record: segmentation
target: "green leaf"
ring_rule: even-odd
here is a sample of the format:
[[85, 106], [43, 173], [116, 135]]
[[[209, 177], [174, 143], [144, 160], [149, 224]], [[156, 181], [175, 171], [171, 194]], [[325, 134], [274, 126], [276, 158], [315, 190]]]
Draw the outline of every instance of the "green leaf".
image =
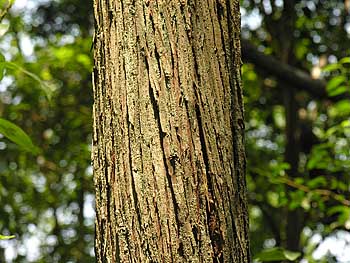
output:
[[339, 206], [334, 206], [328, 209], [327, 211], [327, 215], [331, 215], [329, 216], [339, 213], [348, 213], [350, 212], [349, 208], [342, 205], [337, 205]]
[[317, 168], [319, 169], [326, 168], [327, 168], [328, 164], [324, 162], [326, 161], [324, 160], [328, 160], [328, 151], [323, 149], [316, 149], [312, 151], [312, 153], [311, 157], [309, 160], [307, 164], [307, 169], [310, 170]]
[[348, 91], [349, 91], [349, 87], [345, 86], [338, 86], [338, 87], [332, 90], [330, 90], [328, 91], [328, 95], [332, 97], [335, 96], [339, 95]]
[[324, 72], [329, 72], [337, 70], [341, 68], [341, 65], [337, 63], [332, 63], [334, 64], [329, 64], [322, 69]]
[[[323, 187], [327, 186], [328, 183], [326, 179], [322, 174], [321, 176], [319, 176], [308, 181], [307, 184], [309, 187], [314, 189], [315, 188], [319, 187]], [[320, 161], [322, 161], [321, 159]]]
[[13, 4], [15, 0], [0, 0], [0, 5], [6, 5]]
[[2, 235], [0, 235], [0, 240], [6, 240], [15, 238], [15, 235], [8, 236]]
[[5, 72], [5, 66], [6, 60], [3, 54], [1, 52], [0, 54], [0, 80], [2, 80]]
[[266, 249], [257, 254], [254, 258], [255, 260], [263, 262], [277, 261], [284, 260], [294, 261], [295, 260], [302, 254], [298, 252], [294, 252], [283, 249], [284, 248], [274, 247], [276, 248], [272, 248]]
[[339, 62], [342, 64], [350, 64], [350, 57], [344, 57], [346, 58], [342, 58]]
[[345, 76], [341, 75], [338, 76], [333, 78], [327, 83], [327, 91], [330, 93], [335, 91], [333, 90], [336, 90], [339, 86], [345, 82], [346, 82], [347, 78]]
[[34, 146], [29, 136], [19, 127], [11, 122], [8, 121], [4, 119], [0, 118], [0, 133], [18, 145], [23, 149], [34, 154], [36, 154], [39, 152], [37, 147]]
[[331, 107], [329, 107], [328, 112], [330, 117], [334, 118], [335, 117], [344, 117], [349, 116], [350, 112], [350, 101], [346, 100], [342, 100], [336, 103]]

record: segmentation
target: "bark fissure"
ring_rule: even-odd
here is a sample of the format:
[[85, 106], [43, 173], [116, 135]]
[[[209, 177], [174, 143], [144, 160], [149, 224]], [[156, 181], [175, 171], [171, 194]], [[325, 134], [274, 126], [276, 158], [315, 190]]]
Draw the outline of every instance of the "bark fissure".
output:
[[163, 131], [160, 119], [159, 108], [158, 104], [154, 96], [152, 88], [150, 87], [149, 93], [154, 115], [158, 125], [159, 136], [161, 149], [163, 154], [163, 161], [165, 169], [166, 177], [170, 190], [171, 198], [174, 208], [174, 212], [177, 226], [181, 227], [181, 223], [178, 217], [179, 213], [179, 208], [176, 200], [175, 193], [172, 182], [172, 180], [171, 176], [169, 172], [169, 168], [167, 162], [165, 154], [164, 143], [165, 143], [163, 139], [163, 138], [168, 135]]
[[[135, 184], [135, 180], [134, 176], [131, 176], [132, 195], [133, 196], [134, 206], [136, 211], [136, 215], [138, 220], [139, 228], [141, 227], [142, 223], [141, 217], [141, 213], [138, 200], [136, 188]], [[129, 150], [129, 163], [132, 164], [132, 157], [131, 152], [132, 154], [131, 145], [130, 141], [128, 142]], [[129, 168], [130, 174], [133, 174], [132, 166], [130, 164]], [[129, 133], [130, 135], [130, 130]]]
[[[218, 217], [216, 213], [217, 212], [214, 206], [214, 202], [218, 200], [213, 200], [213, 188], [214, 190], [212, 174], [209, 168], [209, 157], [207, 151], [207, 143], [205, 140], [205, 135], [204, 128], [202, 124], [201, 115], [199, 105], [196, 105], [196, 113], [198, 125], [199, 134], [203, 155], [203, 159], [206, 172], [207, 179], [208, 185], [208, 192], [206, 209], [207, 211], [207, 221], [209, 224], [209, 232], [211, 243], [213, 247], [214, 257], [218, 262], [222, 262], [223, 258], [222, 250], [223, 246], [223, 238], [221, 234]], [[200, 101], [200, 98], [197, 99]]]

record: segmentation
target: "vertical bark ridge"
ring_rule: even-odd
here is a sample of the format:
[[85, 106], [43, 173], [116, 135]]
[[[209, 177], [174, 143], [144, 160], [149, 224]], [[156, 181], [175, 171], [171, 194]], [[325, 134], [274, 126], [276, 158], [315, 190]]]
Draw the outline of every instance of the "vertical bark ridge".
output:
[[120, 1], [95, 0], [94, 7], [97, 39], [94, 54], [95, 58], [94, 79], [94, 112], [93, 161], [96, 192], [96, 262], [249, 262], [248, 229], [244, 176], [245, 162], [243, 142], [243, 110], [240, 78], [239, 13], [238, 0], [230, 1], [219, 0], [191, 1], [132, 0]]

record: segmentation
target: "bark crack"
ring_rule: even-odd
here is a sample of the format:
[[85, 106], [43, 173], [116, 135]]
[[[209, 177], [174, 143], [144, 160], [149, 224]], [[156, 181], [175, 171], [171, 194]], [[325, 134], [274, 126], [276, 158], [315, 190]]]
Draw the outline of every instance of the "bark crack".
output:
[[179, 207], [176, 200], [174, 188], [172, 183], [172, 179], [169, 170], [166, 159], [164, 145], [164, 138], [167, 134], [163, 131], [161, 123], [159, 110], [159, 106], [154, 96], [152, 88], [150, 84], [149, 89], [149, 94], [153, 111], [155, 119], [156, 119], [158, 127], [160, 143], [163, 155], [163, 160], [165, 168], [166, 175], [171, 196], [174, 208], [174, 213], [177, 226], [181, 227], [181, 223], [179, 219]]

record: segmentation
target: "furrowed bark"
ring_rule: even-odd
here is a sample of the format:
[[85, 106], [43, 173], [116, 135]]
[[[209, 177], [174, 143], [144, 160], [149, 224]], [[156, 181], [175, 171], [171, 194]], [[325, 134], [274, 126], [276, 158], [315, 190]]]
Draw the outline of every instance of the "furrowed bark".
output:
[[94, 129], [92, 154], [96, 195], [96, 230], [95, 249], [97, 262], [249, 262], [248, 221], [245, 176], [244, 129], [242, 91], [240, 72], [241, 65], [239, 1], [164, 1], [138, 0], [130, 1], [94, 0], [96, 42], [94, 49], [95, 66], [93, 74], [94, 90]]

